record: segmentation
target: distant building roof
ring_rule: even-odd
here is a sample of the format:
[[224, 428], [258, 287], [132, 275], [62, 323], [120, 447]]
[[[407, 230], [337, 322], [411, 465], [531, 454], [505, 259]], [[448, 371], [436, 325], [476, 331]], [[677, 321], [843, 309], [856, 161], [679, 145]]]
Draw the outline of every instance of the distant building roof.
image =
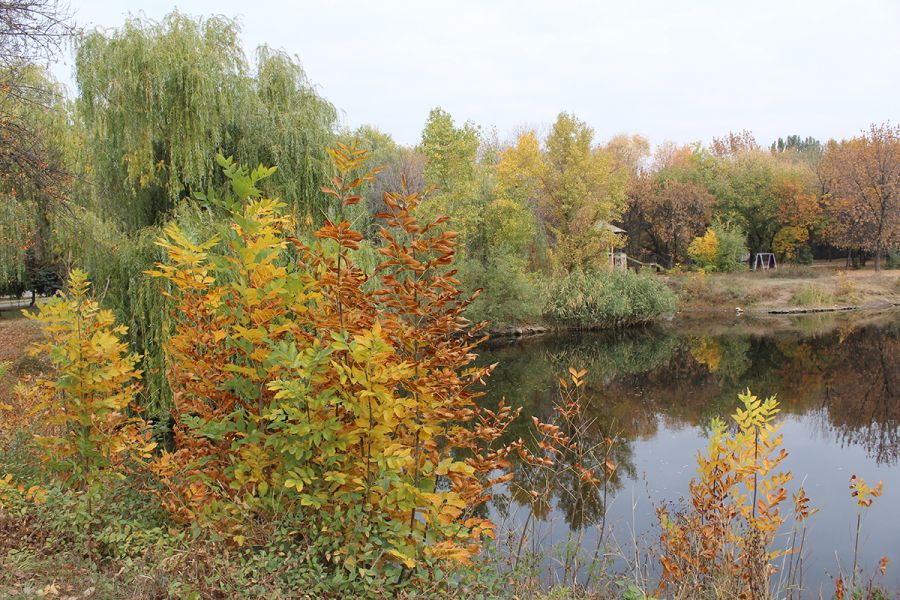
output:
[[602, 229], [604, 228], [615, 234], [626, 234], [627, 231], [610, 223], [603, 221], [598, 221], [595, 227], [598, 229]]

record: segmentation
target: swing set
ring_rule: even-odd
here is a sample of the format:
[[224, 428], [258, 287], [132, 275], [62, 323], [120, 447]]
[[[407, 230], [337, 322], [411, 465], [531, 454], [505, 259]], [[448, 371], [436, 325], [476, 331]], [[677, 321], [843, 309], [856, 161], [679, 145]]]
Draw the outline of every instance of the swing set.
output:
[[761, 270], [766, 271], [771, 268], [777, 270], [777, 263], [774, 253], [757, 253], [753, 265], [753, 271], [757, 271], [758, 266]]

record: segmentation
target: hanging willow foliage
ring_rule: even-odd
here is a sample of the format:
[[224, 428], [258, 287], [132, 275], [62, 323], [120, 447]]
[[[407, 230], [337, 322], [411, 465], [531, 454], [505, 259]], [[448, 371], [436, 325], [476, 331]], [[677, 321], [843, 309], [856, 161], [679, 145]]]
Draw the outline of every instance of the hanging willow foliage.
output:
[[334, 143], [337, 114], [332, 105], [317, 95], [296, 58], [263, 45], [257, 51], [257, 72], [255, 82], [257, 109], [254, 114], [258, 117], [251, 130], [243, 132], [233, 156], [240, 162], [253, 165], [260, 164], [278, 165], [278, 170], [266, 185], [267, 191], [278, 196], [291, 207], [299, 222], [305, 221], [307, 216], [316, 223], [320, 222], [325, 204], [321, 190], [333, 168], [325, 149]]
[[27, 250], [33, 238], [33, 227], [34, 219], [27, 205], [4, 198], [0, 200], [0, 295], [9, 295], [18, 296], [25, 290], [27, 278], [26, 267]]
[[175, 11], [159, 22], [132, 18], [119, 30], [92, 32], [79, 40], [76, 59], [76, 79], [80, 94], [78, 105], [87, 130], [89, 159], [93, 162], [96, 181], [95, 207], [116, 216], [130, 230], [162, 222], [179, 200], [221, 183], [213, 158], [218, 152], [243, 162], [279, 164], [279, 174], [271, 190], [299, 212], [317, 216], [324, 201], [319, 190], [326, 181], [327, 159], [324, 149], [333, 139], [337, 113], [334, 107], [317, 95], [296, 58], [264, 47], [257, 52], [258, 74], [253, 78], [239, 39], [240, 28], [236, 21], [222, 17], [194, 19]]
[[36, 65], [23, 65], [15, 69], [16, 85], [8, 85], [9, 72], [0, 73], [0, 132], [0, 293], [15, 295], [29, 289], [44, 293], [54, 288], [44, 285], [50, 278], [56, 258], [47, 251], [51, 215], [62, 206], [71, 183], [64, 156], [70, 124], [61, 88], [45, 69]]
[[223, 145], [240, 102], [241, 82], [246, 79], [247, 65], [240, 47], [237, 23], [220, 17], [197, 21], [174, 11], [159, 23], [129, 18], [121, 29], [107, 33], [96, 30], [78, 42], [75, 77], [80, 92], [79, 105], [88, 134], [88, 159], [94, 162], [98, 207], [116, 215], [132, 230], [158, 221], [180, 198], [193, 189], [203, 189], [215, 167], [209, 157]]

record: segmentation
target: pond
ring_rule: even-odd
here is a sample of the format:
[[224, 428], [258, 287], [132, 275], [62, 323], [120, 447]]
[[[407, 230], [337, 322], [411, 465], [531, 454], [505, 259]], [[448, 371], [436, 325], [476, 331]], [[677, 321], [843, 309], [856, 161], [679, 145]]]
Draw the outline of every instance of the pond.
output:
[[[808, 522], [803, 561], [805, 590], [833, 589], [831, 575], [851, 570], [857, 509], [847, 484], [854, 473], [873, 485], [883, 479], [885, 490], [863, 517], [859, 559], [867, 573], [874, 573], [882, 555], [891, 560], [885, 583], [896, 588], [900, 583], [900, 342], [900, 312], [890, 311], [874, 315], [812, 315], [778, 320], [738, 317], [729, 320], [701, 319], [675, 321], [656, 328], [618, 334], [583, 332], [541, 337], [482, 349], [479, 363], [498, 363], [482, 401], [490, 407], [502, 399], [524, 410], [509, 435], [534, 440], [532, 415], [546, 421], [560, 392], [558, 381], [570, 366], [586, 370], [585, 405], [598, 441], [615, 438], [610, 457], [617, 466], [607, 486], [586, 497], [573, 492], [579, 483], [566, 479], [554, 487], [549, 504], [540, 507], [526, 494], [505, 487], [489, 507], [502, 532], [527, 533], [525, 548], [540, 556], [541, 573], [553, 581], [564, 577], [565, 554], [582, 553], [581, 565], [598, 551], [599, 531], [604, 530], [600, 557], [611, 553], [618, 568], [627, 568], [636, 546], [646, 548], [658, 541], [659, 527], [655, 509], [666, 501], [681, 505], [696, 470], [696, 451], [706, 448], [709, 420], [734, 413], [740, 392], [747, 388], [762, 398], [776, 393], [782, 407], [784, 446], [789, 454], [783, 465], [795, 478], [786, 486], [791, 494], [802, 483], [817, 512]], [[527, 465], [514, 466], [517, 477], [527, 477]], [[776, 544], [786, 546], [788, 533], [783, 533]], [[657, 569], [653, 552], [646, 566]], [[514, 539], [508, 542], [516, 553], [521, 551]], [[792, 513], [790, 494], [785, 509]]]

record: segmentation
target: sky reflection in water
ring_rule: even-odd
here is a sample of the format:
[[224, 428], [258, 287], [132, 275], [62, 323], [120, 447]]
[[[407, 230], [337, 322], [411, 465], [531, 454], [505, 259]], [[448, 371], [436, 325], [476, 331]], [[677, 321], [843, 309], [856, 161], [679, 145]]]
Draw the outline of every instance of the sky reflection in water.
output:
[[[882, 555], [890, 559], [887, 583], [900, 585], [900, 316], [896, 311], [867, 318], [814, 316], [782, 322], [775, 330], [767, 323], [745, 319], [728, 322], [680, 324], [625, 334], [581, 333], [549, 337], [484, 349], [478, 362], [499, 362], [483, 401], [491, 406], [504, 397], [524, 412], [511, 436], [531, 438], [531, 415], [546, 419], [558, 388], [557, 380], [569, 366], [589, 369], [587, 396], [598, 437], [617, 434], [621, 439], [613, 455], [619, 466], [611, 483], [606, 504], [607, 540], [614, 538], [627, 549], [633, 548], [633, 535], [652, 542], [658, 535], [655, 507], [664, 501], [676, 502], [687, 493], [689, 480], [694, 476], [696, 451], [706, 447], [706, 426], [713, 416], [733, 413], [739, 392], [748, 387], [759, 397], [777, 393], [782, 406], [783, 433], [789, 456], [783, 464], [795, 474], [787, 489], [792, 493], [802, 482], [818, 513], [809, 522], [804, 564], [807, 589], [829, 588], [839, 559], [847, 572], [851, 564], [856, 509], [847, 485], [854, 472], [873, 485], [883, 479], [885, 491], [865, 514], [859, 562], [871, 573]], [[604, 512], [599, 494], [585, 503], [573, 502], [569, 490], [556, 489], [551, 507], [546, 507], [528, 543], [558, 549], [574, 531], [582, 530], [581, 549], [590, 556], [597, 542], [597, 526]], [[525, 497], [505, 495], [490, 508], [493, 516], [514, 531], [521, 531], [528, 513]], [[552, 559], [544, 566], [555, 577]], [[515, 470], [524, 476], [521, 464]]]

